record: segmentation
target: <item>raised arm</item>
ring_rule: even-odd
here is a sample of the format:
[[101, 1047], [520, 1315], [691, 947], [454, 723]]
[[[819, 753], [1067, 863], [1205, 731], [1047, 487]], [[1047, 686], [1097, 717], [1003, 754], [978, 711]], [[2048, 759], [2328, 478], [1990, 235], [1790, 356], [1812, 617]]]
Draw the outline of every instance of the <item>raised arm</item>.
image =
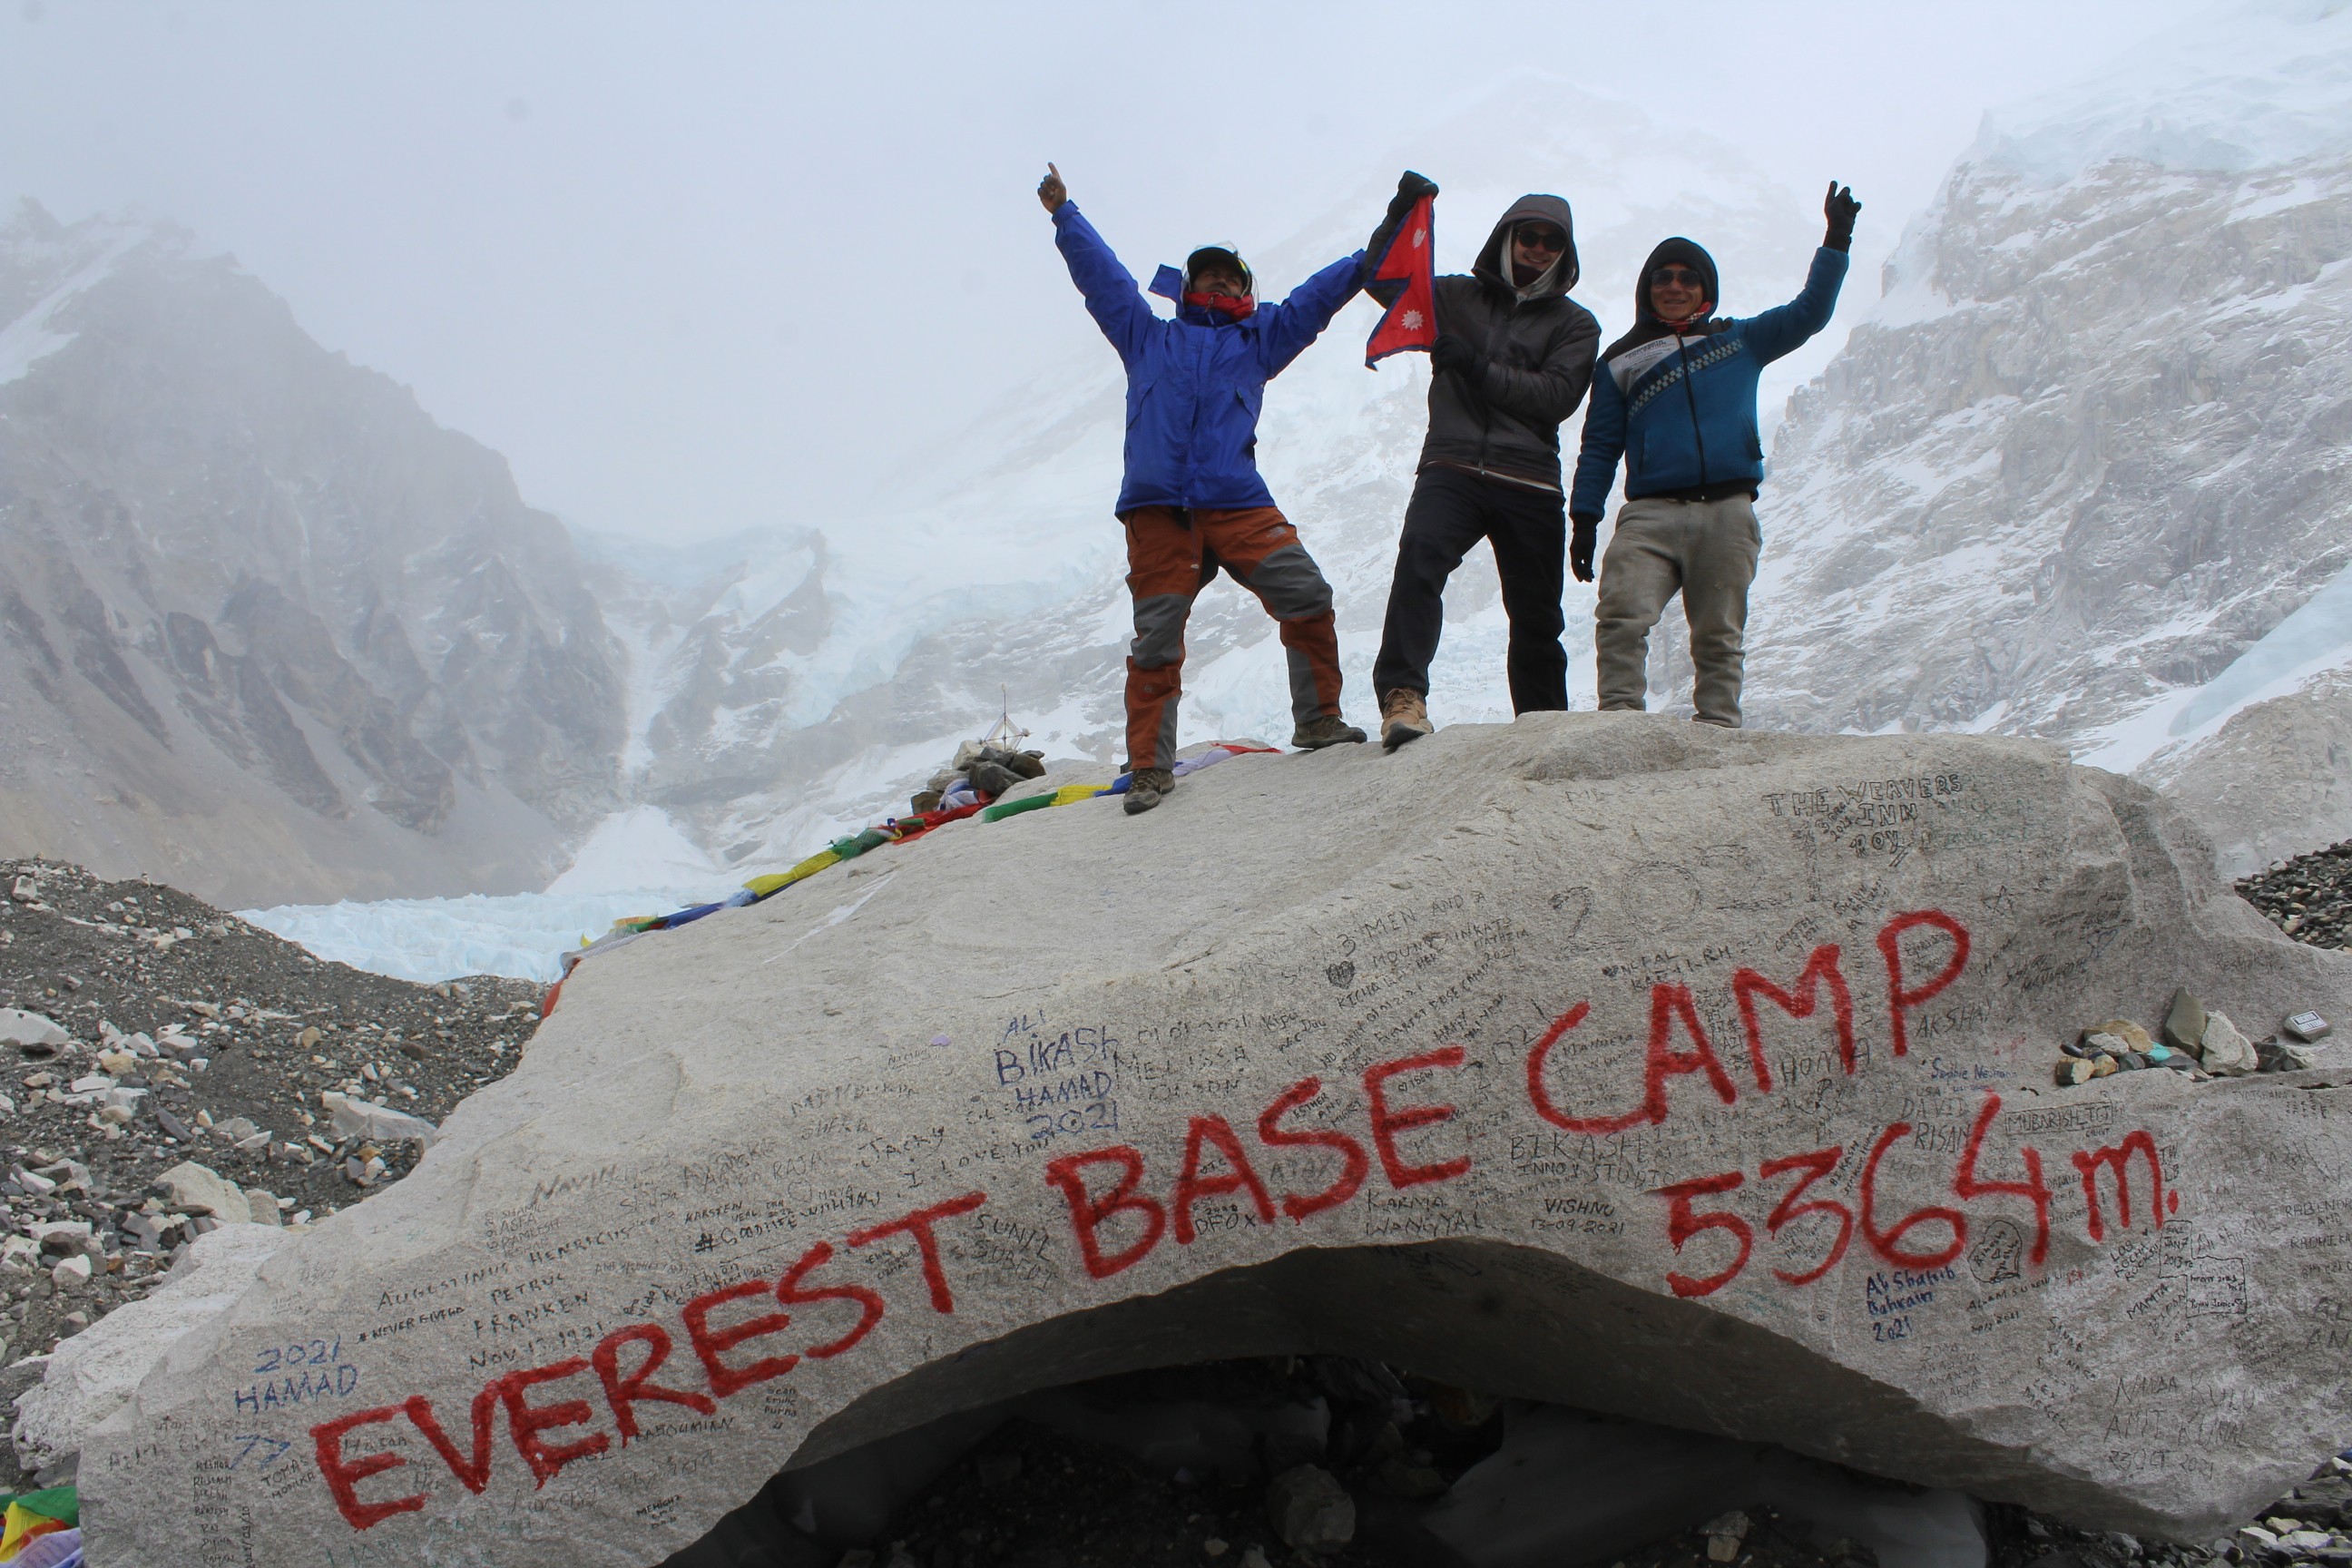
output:
[[1862, 205], [1832, 180], [1824, 205], [1826, 226], [1823, 245], [1816, 251], [1803, 291], [1789, 304], [1762, 312], [1747, 322], [1745, 334], [1749, 350], [1764, 363], [1787, 354], [1823, 329], [1830, 321], [1849, 261], [1848, 252], [1855, 221]]
[[[1421, 198], [1439, 195], [1439, 187], [1426, 177], [1409, 170], [1401, 176], [1396, 194], [1391, 199], [1381, 224], [1376, 227], [1363, 254], [1366, 273], [1380, 263], [1401, 222]], [[1367, 277], [1363, 282], [1364, 290], [1385, 307], [1391, 305], [1406, 286], [1402, 279], [1377, 282]]]
[[1279, 373], [1320, 334], [1333, 318], [1358, 291], [1365, 253], [1360, 250], [1324, 268], [1293, 290], [1279, 304], [1260, 309], [1259, 343], [1265, 374], [1270, 377]]
[[1134, 279], [1071, 200], [1056, 170], [1049, 163], [1049, 174], [1037, 189], [1040, 201], [1052, 215], [1056, 242], [1088, 311], [1125, 363], [1132, 363], [1158, 321]]
[[1569, 503], [1570, 515], [1580, 521], [1604, 516], [1607, 498], [1625, 447], [1628, 405], [1613, 376], [1604, 371], [1594, 378]]

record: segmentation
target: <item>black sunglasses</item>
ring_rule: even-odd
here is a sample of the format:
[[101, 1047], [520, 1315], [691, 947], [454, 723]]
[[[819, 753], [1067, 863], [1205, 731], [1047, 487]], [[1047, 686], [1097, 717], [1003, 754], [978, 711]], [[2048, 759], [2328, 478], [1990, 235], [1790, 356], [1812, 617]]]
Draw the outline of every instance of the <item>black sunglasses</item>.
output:
[[1704, 288], [1706, 282], [1703, 275], [1693, 269], [1671, 266], [1656, 268], [1651, 275], [1652, 282], [1698, 288]]
[[1532, 248], [1554, 251], [1564, 249], [1565, 237], [1554, 230], [1520, 228], [1515, 234], [1516, 242]]

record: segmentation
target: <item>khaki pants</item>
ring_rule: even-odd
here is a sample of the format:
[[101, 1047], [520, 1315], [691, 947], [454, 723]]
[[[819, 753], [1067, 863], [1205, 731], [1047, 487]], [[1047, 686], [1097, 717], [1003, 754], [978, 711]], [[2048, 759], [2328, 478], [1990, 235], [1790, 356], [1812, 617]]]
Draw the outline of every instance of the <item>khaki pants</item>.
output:
[[1748, 592], [1756, 572], [1761, 540], [1750, 498], [1738, 496], [1713, 501], [1688, 501], [1653, 498], [1627, 501], [1621, 509], [1600, 570], [1595, 635], [1600, 709], [1642, 710], [1645, 705], [1648, 635], [1676, 592], [1682, 594], [1696, 671], [1693, 697], [1696, 721], [1738, 728]]

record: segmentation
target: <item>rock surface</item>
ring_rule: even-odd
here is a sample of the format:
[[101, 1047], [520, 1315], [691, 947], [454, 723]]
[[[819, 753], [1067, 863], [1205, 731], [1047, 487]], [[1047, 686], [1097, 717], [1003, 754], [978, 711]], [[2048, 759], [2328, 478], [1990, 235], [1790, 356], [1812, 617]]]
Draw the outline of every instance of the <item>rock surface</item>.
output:
[[2217, 866], [2225, 877], [2253, 871], [2290, 856], [2352, 837], [2352, 674], [2340, 670], [2314, 678], [2301, 689], [2253, 704], [2231, 717], [2212, 736], [2152, 760], [2138, 775], [2166, 792], [2215, 841]]
[[1966, 1497], [1949, 1490], [1899, 1490], [1767, 1448], [1639, 1423], [1598, 1418], [1578, 1411], [1539, 1407], [1512, 1421], [1498, 1451], [1465, 1473], [1427, 1518], [1431, 1531], [1478, 1568], [1547, 1568], [1565, 1563], [1596, 1563], [1630, 1555], [1662, 1536], [1696, 1528], [1707, 1561], [1737, 1561], [1757, 1527], [1746, 1510], [1717, 1511], [1732, 1497], [1810, 1523], [1810, 1535], [1824, 1547], [1838, 1540], [1864, 1548], [1877, 1568], [1987, 1568], [1986, 1540], [1977, 1511]]
[[254, 1277], [257, 1267], [297, 1232], [258, 1224], [233, 1223], [198, 1237], [164, 1283], [151, 1295], [111, 1312], [89, 1329], [62, 1342], [48, 1361], [42, 1381], [21, 1395], [12, 1433], [19, 1462], [28, 1473], [77, 1453], [89, 1429], [121, 1406], [170, 1343], [231, 1305]]
[[2145, 1533], [2210, 1532], [2301, 1479], [2347, 1438], [2345, 1360], [2308, 1310], [2352, 1264], [2341, 1075], [2321, 1071], [2197, 1083], [2168, 1071], [2045, 1089], [2054, 1047], [2099, 1018], [2153, 1015], [2178, 984], [2239, 1017], [2352, 1003], [2352, 961], [2284, 941], [2211, 879], [2206, 849], [2146, 790], [2028, 742], [1963, 737], [1829, 739], [1710, 730], [1654, 716], [1572, 714], [1444, 731], [1391, 758], [1369, 748], [1239, 762], [1188, 780], [1148, 818], [1080, 805], [931, 838], [583, 965], [520, 1068], [461, 1106], [404, 1182], [300, 1236], [230, 1311], [184, 1338], [83, 1455], [94, 1557], [165, 1562], [234, 1531], [258, 1563], [649, 1563], [695, 1538], [780, 1468], [1030, 1388], [1187, 1359], [1324, 1349], [1389, 1360], [1449, 1383], [1623, 1412]]
[[1357, 1519], [1355, 1504], [1348, 1490], [1328, 1470], [1312, 1464], [1295, 1467], [1276, 1477], [1267, 1489], [1266, 1513], [1284, 1543], [1302, 1552], [1329, 1552], [1347, 1545], [1354, 1537]]

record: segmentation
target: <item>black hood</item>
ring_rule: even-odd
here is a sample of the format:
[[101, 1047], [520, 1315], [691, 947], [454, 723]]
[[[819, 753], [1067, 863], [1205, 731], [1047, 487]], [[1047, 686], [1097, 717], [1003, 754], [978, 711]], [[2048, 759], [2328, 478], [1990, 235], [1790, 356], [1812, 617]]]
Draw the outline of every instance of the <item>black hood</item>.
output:
[[[1649, 279], [1654, 270], [1661, 265], [1676, 264], [1699, 271], [1705, 279], [1709, 307], [1719, 310], [1721, 300], [1718, 270], [1710, 254], [1694, 241], [1680, 236], [1668, 238], [1654, 247], [1638, 273], [1635, 284], [1635, 327], [1603, 351], [1602, 358], [1607, 360], [1643, 342], [1673, 332], [1656, 315], [1650, 303]], [[1719, 329], [1722, 321], [1711, 319], [1693, 323], [1684, 329], [1684, 336], [1705, 336]]]
[[1502, 250], [1511, 229], [1520, 222], [1539, 220], [1557, 226], [1566, 237], [1565, 251], [1541, 281], [1541, 297], [1563, 296], [1574, 288], [1580, 275], [1570, 204], [1557, 195], [1533, 194], [1522, 196], [1501, 216], [1479, 253], [1472, 272], [1484, 281], [1517, 291]]

